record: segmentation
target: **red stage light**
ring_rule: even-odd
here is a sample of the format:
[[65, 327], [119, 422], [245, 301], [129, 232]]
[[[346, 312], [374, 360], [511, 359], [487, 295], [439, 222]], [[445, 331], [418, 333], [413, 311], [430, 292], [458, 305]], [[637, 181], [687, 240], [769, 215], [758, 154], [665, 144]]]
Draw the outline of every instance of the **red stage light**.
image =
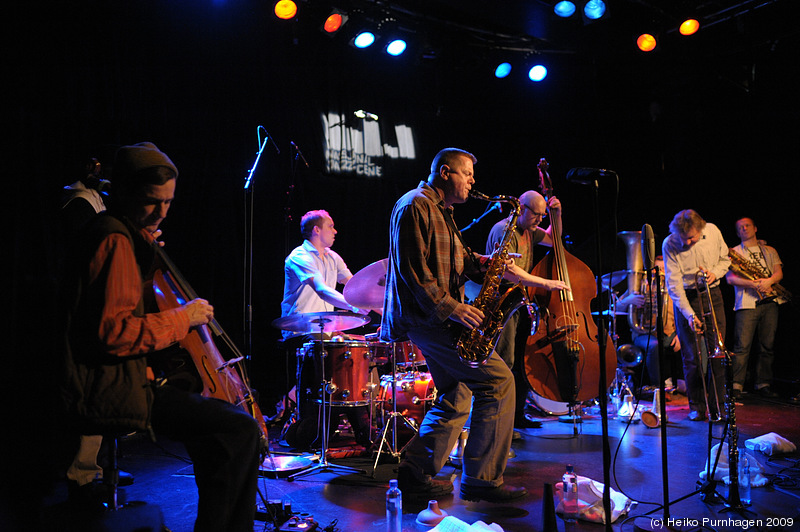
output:
[[327, 33], [331, 34], [337, 32], [341, 27], [343, 23], [343, 18], [341, 14], [337, 13], [331, 13], [325, 21], [323, 25], [323, 30]]

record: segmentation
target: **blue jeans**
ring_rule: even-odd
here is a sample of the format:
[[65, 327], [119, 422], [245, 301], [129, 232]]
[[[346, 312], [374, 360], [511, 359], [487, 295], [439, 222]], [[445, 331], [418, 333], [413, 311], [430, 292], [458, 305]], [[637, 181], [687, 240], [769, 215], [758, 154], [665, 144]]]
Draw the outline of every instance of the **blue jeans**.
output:
[[758, 342], [756, 354], [758, 358], [756, 367], [755, 384], [756, 389], [772, 384], [772, 370], [774, 341], [778, 323], [779, 307], [776, 302], [769, 302], [757, 306], [753, 309], [742, 309], [735, 312], [735, 322], [734, 369], [734, 383], [743, 386], [745, 382], [749, 356], [756, 331], [758, 332]]
[[465, 449], [462, 466], [462, 485], [483, 486], [498, 486], [503, 484], [503, 476], [511, 443], [514, 419], [514, 381], [509, 366], [494, 352], [485, 364], [477, 368], [472, 368], [460, 361], [455, 347], [455, 339], [461, 328], [449, 322], [440, 327], [418, 328], [408, 332], [410, 339], [423, 353], [437, 391], [436, 400], [425, 416], [418, 433], [409, 444], [402, 467], [409, 467], [418, 474], [436, 475], [444, 465], [471, 412], [470, 433]]

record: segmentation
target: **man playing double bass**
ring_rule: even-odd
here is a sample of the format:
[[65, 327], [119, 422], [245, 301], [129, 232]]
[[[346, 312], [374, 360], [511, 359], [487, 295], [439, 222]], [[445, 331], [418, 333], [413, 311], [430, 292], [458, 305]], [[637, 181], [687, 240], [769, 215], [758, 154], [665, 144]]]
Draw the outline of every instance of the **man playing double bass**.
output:
[[65, 412], [65, 428], [77, 434], [115, 434], [148, 429], [184, 443], [193, 462], [199, 499], [195, 530], [252, 531], [262, 433], [254, 418], [235, 405], [165, 385], [155, 385], [144, 356], [183, 340], [191, 328], [209, 323], [214, 311], [206, 300], [196, 299], [162, 312], [147, 312], [144, 280], [154, 265], [153, 237], [174, 199], [178, 172], [171, 159], [150, 142], [121, 147], [115, 158], [115, 181], [110, 209], [89, 220], [67, 254], [61, 301], [62, 322], [60, 395]]
[[[548, 205], [556, 223], [561, 223], [561, 203], [555, 195], [548, 201], [538, 192], [530, 190], [523, 193], [519, 199], [522, 211], [518, 219], [508, 247], [508, 252], [520, 255], [514, 258], [515, 264], [529, 274], [535, 266], [533, 248], [535, 244], [552, 248], [552, 224], [546, 229], [538, 227], [547, 216]], [[527, 337], [530, 333], [530, 319], [520, 310], [511, 315], [504, 327], [496, 345], [495, 350], [511, 369], [515, 380], [516, 400], [514, 428], [531, 428], [540, 426], [524, 417], [524, 410], [529, 386], [526, 378], [523, 360]], [[486, 250], [488, 256], [502, 240], [506, 220], [501, 220], [492, 227], [487, 241]]]

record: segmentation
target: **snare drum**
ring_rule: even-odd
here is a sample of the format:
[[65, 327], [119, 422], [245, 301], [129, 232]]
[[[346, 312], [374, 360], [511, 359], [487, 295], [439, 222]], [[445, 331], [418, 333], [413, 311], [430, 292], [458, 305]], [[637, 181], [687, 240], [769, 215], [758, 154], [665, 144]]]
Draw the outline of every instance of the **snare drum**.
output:
[[321, 384], [324, 380], [330, 383], [327, 389], [330, 395], [328, 404], [332, 406], [359, 406], [368, 405], [372, 388], [369, 377], [370, 371], [369, 346], [368, 342], [352, 341], [337, 341], [323, 340], [322, 345], [325, 352], [324, 358], [318, 355], [319, 346], [320, 342], [307, 342], [303, 348], [303, 372], [308, 374], [313, 372], [313, 387], [309, 386], [310, 390], [316, 390], [318, 403]]
[[[436, 397], [436, 390], [430, 373], [411, 372], [403, 374], [397, 374], [397, 383], [396, 388], [397, 392], [396, 411], [406, 417], [414, 419], [419, 426]], [[393, 388], [391, 375], [385, 375], [381, 377], [378, 401], [382, 406], [385, 412], [393, 412]]]
[[425, 365], [425, 360], [423, 355], [419, 348], [410, 341], [402, 342], [374, 342], [370, 343], [370, 357], [375, 364], [385, 364], [391, 362], [393, 350], [396, 364], [401, 367], [418, 366]]

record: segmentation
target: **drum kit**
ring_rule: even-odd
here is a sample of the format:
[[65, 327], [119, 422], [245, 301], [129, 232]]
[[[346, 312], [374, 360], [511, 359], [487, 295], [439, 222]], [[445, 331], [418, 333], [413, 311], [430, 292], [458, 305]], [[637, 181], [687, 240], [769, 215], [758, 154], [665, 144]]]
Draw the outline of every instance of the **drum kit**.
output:
[[[343, 311], [330, 311], [299, 314], [279, 318], [272, 322], [273, 327], [299, 334], [314, 335], [316, 339], [305, 343], [298, 351], [298, 391], [301, 383], [301, 371], [312, 373], [310, 388], [319, 384], [318, 395], [314, 400], [320, 405], [321, 415], [319, 419], [322, 435], [319, 465], [292, 475], [289, 479], [323, 470], [337, 470], [349, 472], [364, 472], [328, 463], [327, 458], [330, 421], [327, 411], [332, 407], [369, 407], [370, 412], [377, 410], [376, 419], [383, 423], [380, 429], [381, 439], [377, 452], [375, 468], [384, 449], [396, 459], [404, 449], [398, 449], [398, 420], [414, 434], [435, 397], [436, 391], [430, 374], [423, 371], [426, 367], [423, 353], [412, 342], [381, 342], [375, 334], [363, 336], [364, 340], [344, 340], [342, 333], [369, 324], [369, 316]], [[368, 266], [356, 273], [348, 282], [343, 293], [347, 301], [355, 307], [382, 312], [388, 259], [383, 259]], [[374, 375], [382, 369], [384, 373], [376, 385]]]

